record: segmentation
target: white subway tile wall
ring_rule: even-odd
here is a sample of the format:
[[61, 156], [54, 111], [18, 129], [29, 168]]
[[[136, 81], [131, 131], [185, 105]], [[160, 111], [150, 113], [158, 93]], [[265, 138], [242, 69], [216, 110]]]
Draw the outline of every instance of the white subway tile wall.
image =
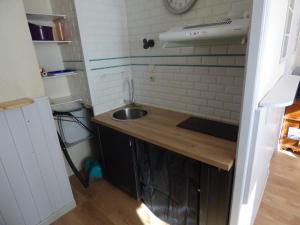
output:
[[[201, 116], [225, 121], [235, 123], [239, 123], [243, 86], [246, 46], [237, 44], [235, 45], [217, 45], [197, 47], [174, 48], [164, 49], [158, 38], [160, 32], [163, 32], [173, 27], [192, 25], [210, 22], [214, 22], [228, 17], [235, 18], [243, 17], [244, 14], [251, 11], [251, 0], [198, 0], [194, 7], [188, 13], [181, 15], [173, 15], [167, 11], [163, 4], [163, 0], [126, 0], [130, 51], [131, 56], [149, 56], [147, 57], [131, 57], [132, 69], [132, 76], [134, 80], [136, 89], [136, 98], [138, 102], [149, 104], [190, 113]], [[142, 49], [142, 42], [143, 38], [154, 39], [156, 43], [154, 48], [146, 50]], [[134, 64], [159, 65], [161, 66], [144, 66]], [[148, 57], [150, 56], [165, 56], [163, 57]], [[163, 66], [160, 64], [168, 64]]]
[[165, 70], [169, 67], [159, 67], [155, 68], [155, 72], [149, 71], [147, 66], [132, 66], [132, 76], [135, 84], [136, 92], [136, 98], [137, 102], [149, 104], [190, 113], [208, 118], [217, 119], [229, 122], [238, 123], [240, 115], [241, 99], [243, 88], [243, 80], [244, 68], [213, 68], [203, 67], [199, 68], [195, 67], [190, 72], [183, 72], [183, 67], [174, 67], [172, 72]]
[[116, 108], [124, 104], [124, 96], [128, 96], [128, 88], [126, 87], [130, 74], [129, 67], [126, 71], [124, 68], [115, 69], [111, 69], [103, 73], [103, 71], [90, 71], [90, 82], [94, 84], [92, 87], [91, 93], [97, 93], [98, 97], [94, 99], [94, 103], [102, 113]]
[[[212, 22], [229, 17], [234, 18], [242, 17], [245, 13], [251, 11], [251, 0], [198, 0], [192, 10], [182, 15], [173, 15], [167, 11], [163, 4], [163, 0], [95, 0], [85, 1], [75, 0], [76, 7], [80, 25], [80, 30], [92, 101], [95, 115], [115, 108], [124, 104], [123, 99], [127, 97], [126, 89], [127, 79], [133, 77], [135, 84], [137, 101], [139, 102], [191, 113], [197, 115], [235, 123], [239, 122], [242, 91], [244, 78], [245, 54], [246, 50], [244, 45], [225, 45], [173, 48], [164, 49], [158, 39], [158, 34], [176, 26], [194, 25], [206, 22]], [[145, 38], [155, 40], [156, 44], [154, 48], [144, 50], [142, 40]]]
[[[158, 41], [158, 34], [171, 28], [181, 26], [194, 25], [211, 22], [227, 18], [236, 18], [243, 17], [245, 12], [250, 12], [251, 10], [252, 0], [198, 0], [192, 9], [187, 13], [180, 15], [173, 15], [164, 7], [163, 0], [126, 0], [127, 18], [128, 22], [129, 38], [131, 54], [145, 53], [142, 48], [142, 38], [152, 38]], [[156, 48], [151, 50], [152, 54], [166, 53], [157, 42]], [[222, 53], [227, 52], [226, 47], [219, 47], [217, 46], [212, 48], [212, 51], [216, 53]], [[180, 53], [184, 53], [179, 49], [174, 49], [167, 52]], [[187, 49], [187, 53], [193, 52], [193, 48]], [[201, 53], [205, 53], [206, 48], [200, 49]]]
[[[125, 0], [91, 0], [87, 1], [75, 0], [75, 4], [78, 18], [83, 49], [87, 70], [88, 79], [92, 103], [94, 110], [94, 114], [98, 114], [120, 106], [124, 104], [125, 87], [128, 79], [127, 77], [130, 76], [130, 67], [126, 66], [130, 63], [129, 57], [129, 48], [127, 18]], [[115, 57], [128, 57], [115, 60], [106, 60], [105, 59]], [[99, 70], [97, 68], [110, 67], [116, 65], [118, 66], [115, 68], [103, 69]]]

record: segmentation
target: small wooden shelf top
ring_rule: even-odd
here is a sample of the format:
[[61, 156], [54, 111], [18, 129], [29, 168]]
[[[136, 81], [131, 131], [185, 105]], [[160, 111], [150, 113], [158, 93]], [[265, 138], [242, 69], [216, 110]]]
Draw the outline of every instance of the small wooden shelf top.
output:
[[23, 99], [19, 99], [5, 102], [1, 103], [0, 104], [0, 111], [8, 110], [11, 109], [18, 108], [28, 105], [32, 104], [34, 102], [33, 99], [29, 98], [21, 98]]
[[148, 142], [197, 160], [227, 171], [231, 169], [234, 163], [236, 151], [236, 143], [234, 142], [197, 132], [192, 131], [177, 127], [178, 124], [190, 117], [190, 115], [154, 107], [146, 106], [142, 108], [148, 111], [148, 115], [140, 119], [129, 121], [117, 121], [112, 119], [112, 115], [116, 110], [111, 111], [94, 117], [91, 121], [111, 128]]

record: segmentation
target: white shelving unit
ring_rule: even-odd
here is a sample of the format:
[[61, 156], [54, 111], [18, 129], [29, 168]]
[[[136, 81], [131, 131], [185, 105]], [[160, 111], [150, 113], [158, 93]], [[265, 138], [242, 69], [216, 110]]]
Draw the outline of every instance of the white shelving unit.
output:
[[[67, 96], [67, 97], [59, 99], [55, 99], [51, 102], [54, 106], [66, 104], [80, 100], [79, 98], [68, 96], [72, 95], [76, 96], [79, 95], [76, 88], [77, 84], [78, 80], [65, 79], [63, 78], [79, 76], [80, 74], [75, 71], [73, 72], [69, 72], [56, 74], [52, 74], [45, 77], [42, 77], [47, 95], [51, 98], [55, 96]], [[61, 54], [61, 44], [70, 44], [73, 42], [70, 40], [61, 41], [57, 40], [32, 40], [34, 45], [39, 63], [40, 68], [44, 68], [48, 71], [70, 69], [75, 69], [73, 68], [65, 68], [63, 61], [64, 60]], [[52, 35], [56, 38], [55, 29], [54, 30], [56, 20], [65, 20], [68, 15], [62, 14], [35, 12], [30, 11], [26, 13], [27, 21], [38, 25], [45, 26], [49, 26], [53, 27], [54, 34]], [[64, 28], [68, 28], [66, 23]]]
[[261, 101], [259, 104], [260, 107], [285, 107], [293, 104], [296, 94], [300, 79], [300, 76], [296, 75], [285, 75], [280, 78], [274, 86]]
[[[78, 109], [82, 108], [82, 98], [78, 97], [81, 93], [78, 93], [79, 88], [75, 88], [79, 85], [79, 80], [75, 79], [67, 79], [65, 78], [77, 77], [81, 75], [76, 71], [63, 73], [53, 74], [41, 78], [43, 79], [46, 92], [50, 99], [51, 107], [53, 111], [68, 111], [74, 109]], [[41, 61], [40, 67], [46, 68], [48, 70], [60, 70], [67, 69], [69, 68], [64, 68], [63, 59], [60, 53], [60, 44], [70, 44], [73, 42], [70, 40], [63, 41], [55, 40], [32, 40], [37, 53], [38, 57]], [[65, 20], [67, 17], [67, 15], [61, 14], [43, 13], [35, 12], [26, 12], [27, 21], [39, 25], [54, 26], [56, 20]], [[66, 96], [64, 97], [56, 98], [53, 96]], [[56, 36], [54, 33], [54, 38]]]
[[[31, 22], [46, 23], [44, 24], [50, 25], [48, 24], [53, 24], [54, 21], [58, 19], [66, 19], [67, 16], [62, 14], [49, 14], [39, 13], [27, 12], [26, 15], [28, 21]], [[53, 40], [48, 41], [47, 39], [46, 41], [40, 40], [33, 40], [33, 43], [36, 44], [65, 44], [72, 43], [72, 41], [70, 40], [65, 41]]]
[[[75, 73], [57, 74], [52, 74], [41, 78], [45, 90], [45, 94], [50, 102], [52, 112], [72, 112], [87, 125], [92, 113], [84, 107], [89, 102], [88, 95], [88, 87], [86, 79], [81, 79], [86, 77], [86, 70], [83, 60], [81, 44], [76, 44], [80, 39], [78, 28], [76, 21], [76, 13], [72, 3], [71, 5], [69, 1], [59, 1], [45, 0], [38, 8], [29, 1], [24, 1], [24, 5], [27, 10], [25, 15], [28, 22], [40, 26], [48, 26], [53, 27], [54, 35], [54, 40], [48, 41], [42, 41], [40, 36], [31, 41], [38, 59], [39, 68], [48, 71], [54, 71], [71, 70]], [[64, 140], [67, 148], [73, 147], [68, 150], [76, 165], [80, 168], [77, 162], [81, 162], [87, 157], [92, 150], [92, 146], [85, 140], [92, 137], [87, 137], [86, 132], [79, 124], [62, 121], [64, 127], [66, 131], [64, 135], [68, 138]], [[76, 145], [84, 141], [87, 142], [77, 146]], [[63, 31], [64, 38], [62, 39], [61, 31]], [[1, 214], [0, 216], [0, 225], [1, 223]], [[87, 118], [80, 118], [86, 116]], [[75, 44], [73, 42], [77, 40]], [[75, 62], [69, 62], [73, 60]], [[61, 23], [61, 28], [59, 23]]]

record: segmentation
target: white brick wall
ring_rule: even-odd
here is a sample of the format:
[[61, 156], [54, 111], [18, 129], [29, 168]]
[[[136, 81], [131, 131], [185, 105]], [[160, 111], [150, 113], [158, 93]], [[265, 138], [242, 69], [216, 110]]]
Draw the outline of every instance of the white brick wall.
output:
[[[190, 113], [197, 115], [221, 120], [235, 123], [239, 122], [243, 84], [244, 68], [233, 68], [239, 66], [244, 66], [245, 60], [245, 56], [231, 56], [233, 54], [245, 54], [245, 46], [237, 45], [224, 45], [178, 48], [163, 49], [158, 39], [159, 33], [167, 30], [173, 27], [180, 26], [194, 25], [206, 22], [212, 22], [221, 19], [231, 17], [235, 18], [240, 17], [247, 11], [250, 12], [251, 0], [198, 0], [195, 6], [188, 13], [181, 15], [172, 15], [165, 8], [162, 0], [126, 0], [127, 8], [127, 14], [130, 50], [131, 56], [176, 55], [217, 55], [215, 56], [189, 57], [166, 57], [134, 58], [130, 61], [134, 64], [153, 64], [190, 65], [189, 67], [181, 66], [164, 67], [156, 66], [152, 72], [148, 66], [132, 66], [132, 76], [135, 82], [136, 92], [136, 97], [138, 102], [150, 104]], [[157, 45], [152, 49], [144, 50], [142, 47], [142, 38], [154, 39]], [[209, 65], [225, 66], [227, 67], [199, 67], [199, 65]], [[229, 56], [218, 56], [220, 54]], [[198, 67], [194, 67], [191, 65], [198, 65]]]
[[[252, 0], [199, 0], [189, 12], [181, 15], [174, 15], [169, 13], [164, 6], [162, 0], [126, 0], [130, 47], [131, 53], [135, 54], [144, 53], [141, 47], [141, 42], [142, 38], [153, 38], [158, 42], [158, 34], [163, 31], [165, 31], [173, 27], [200, 24], [206, 22], [213, 22], [217, 20], [230, 17], [235, 18], [243, 16], [245, 11], [251, 12], [250, 11]], [[152, 52], [159, 53], [165, 52], [158, 45]], [[178, 49], [169, 51], [178, 51]]]
[[129, 75], [130, 67], [122, 67], [110, 69], [93, 70], [96, 68], [111, 66], [118, 64], [127, 64], [131, 62], [127, 59], [121, 59], [113, 62], [109, 60], [101, 61], [89, 61], [91, 60], [114, 57], [116, 56], [120, 57], [129, 55], [128, 34], [125, 0], [88, 0], [90, 1], [75, 0], [75, 3], [80, 30], [86, 67], [87, 67], [87, 74], [94, 114], [99, 114], [125, 104], [123, 102], [124, 97], [126, 80]]
[[90, 82], [93, 83], [91, 93], [95, 93], [94, 97], [94, 104], [98, 113], [105, 112], [115, 108], [119, 107], [124, 104], [123, 99], [124, 101], [124, 96], [128, 96], [128, 90], [125, 85], [127, 85], [127, 81], [130, 75], [130, 72], [123, 69], [122, 70], [116, 69], [111, 69], [105, 73], [101, 71], [94, 71], [90, 72]]
[[197, 73], [197, 71], [190, 73], [184, 73], [179, 70], [176, 72], [164, 72], [160, 71], [160, 68], [156, 68], [157, 72], [153, 73], [149, 72], [145, 72], [148, 68], [141, 66], [134, 66], [132, 69], [132, 76], [134, 80], [136, 89], [136, 98], [138, 102], [140, 102], [186, 112], [201, 116], [237, 123], [239, 119], [242, 89], [243, 85], [239, 82], [234, 82], [241, 80], [243, 77], [244, 70], [239, 68], [224, 68], [216, 73], [208, 68], [200, 68], [204, 71]]
[[[246, 11], [250, 11], [250, 0], [199, 0], [190, 12], [182, 15], [172, 15], [165, 8], [162, 0], [95, 0], [85, 1], [75, 0], [76, 7], [80, 25], [80, 29], [86, 66], [88, 71], [88, 78], [92, 102], [96, 114], [115, 108], [123, 104], [123, 100], [127, 94], [125, 88], [128, 77], [132, 76], [135, 82], [137, 101], [186, 112], [202, 116], [238, 123], [239, 118], [243, 81], [244, 68], [232, 68], [244, 65], [244, 56], [222, 56], [228, 54], [245, 54], [245, 46], [235, 45], [210, 46], [163, 49], [158, 40], [158, 34], [175, 26], [193, 25], [205, 22], [209, 22], [228, 17], [240, 17]], [[155, 66], [151, 72], [148, 66], [125, 66], [114, 68], [102, 69], [106, 67], [129, 64], [169, 64], [174, 66]], [[142, 38], [153, 38], [156, 42], [156, 46], [152, 49], [146, 50], [142, 48]], [[119, 58], [129, 56], [165, 56], [168, 55], [184, 55], [181, 57], [143, 57]], [[215, 55], [211, 56], [186, 57], [185, 55]], [[119, 59], [103, 60], [108, 58], [117, 58]], [[212, 67], [207, 65], [218, 65], [218, 67]], [[151, 75], [155, 79], [150, 79]], [[117, 83], [116, 78], [120, 79]]]

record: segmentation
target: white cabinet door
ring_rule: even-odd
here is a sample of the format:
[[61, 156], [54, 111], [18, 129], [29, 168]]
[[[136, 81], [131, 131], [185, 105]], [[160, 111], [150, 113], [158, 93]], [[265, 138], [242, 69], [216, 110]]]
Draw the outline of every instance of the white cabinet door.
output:
[[22, 109], [26, 123], [29, 135], [32, 142], [33, 149], [35, 152], [38, 163], [39, 168], [46, 191], [49, 197], [51, 207], [53, 213], [55, 209], [57, 209], [63, 206], [63, 203], [60, 191], [60, 189], [55, 172], [54, 163], [51, 157], [50, 151], [51, 147], [47, 145], [46, 139], [41, 121], [36, 106], [32, 104], [24, 107]]
[[0, 113], [0, 225], [28, 225], [49, 224], [56, 218], [74, 207], [75, 203], [68, 178], [60, 147], [48, 98], [38, 98], [33, 104], [16, 109], [8, 110]]
[[3, 166], [2, 160], [0, 158], [0, 210], [0, 225], [25, 225], [25, 223], [21, 213], [19, 210], [14, 194], [12, 190], [9, 182], [8, 177]]
[[35, 103], [38, 111], [40, 120], [43, 127], [44, 133], [46, 140], [46, 144], [48, 145], [49, 149], [50, 156], [52, 160], [55, 172], [60, 189], [61, 192], [63, 204], [73, 202], [74, 200], [73, 196], [68, 177], [63, 159], [62, 151], [60, 146], [56, 129], [51, 109], [49, 102], [43, 99], [39, 100], [38, 98]]
[[6, 224], [0, 211], [0, 225], [6, 225]]
[[[11, 135], [10, 129], [7, 123], [6, 117], [4, 112], [0, 112], [0, 148], [0, 155], [5, 172], [6, 170], [7, 177], [9, 181], [11, 190], [14, 194], [18, 205], [26, 225], [32, 225], [37, 224], [41, 221], [35, 204], [33, 198], [30, 188], [16, 149], [14, 141]], [[4, 202], [0, 202], [1, 211], [10, 202]], [[27, 132], [23, 130], [22, 132]], [[6, 220], [6, 216], [4, 219]]]
[[30, 187], [31, 192], [37, 209], [39, 214], [40, 220], [47, 217], [52, 214], [52, 210], [49, 198], [47, 194], [45, 184], [43, 181], [37, 158], [36, 153], [33, 147], [33, 143], [37, 140], [35, 138], [31, 140], [26, 124], [31, 121], [25, 121], [21, 109], [14, 109], [5, 112], [9, 127], [12, 134], [14, 143], [23, 168], [26, 179]]

